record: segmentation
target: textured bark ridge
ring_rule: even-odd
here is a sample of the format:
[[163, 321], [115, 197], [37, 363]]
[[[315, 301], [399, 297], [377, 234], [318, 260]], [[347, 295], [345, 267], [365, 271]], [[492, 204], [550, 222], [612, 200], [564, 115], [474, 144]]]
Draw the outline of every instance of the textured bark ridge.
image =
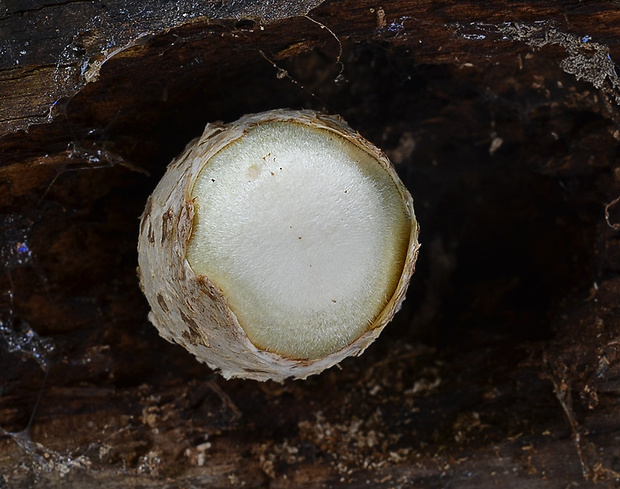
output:
[[[421, 488], [433, 487], [557, 489], [615, 487], [620, 477], [619, 419], [620, 333], [620, 162], [618, 2], [610, 0], [444, 0], [212, 1], [175, 0], [41, 1], [2, 1], [0, 40], [0, 487], [120, 487]], [[258, 382], [222, 378], [183, 349], [162, 339], [147, 318], [150, 308], [135, 277], [140, 214], [170, 161], [212, 121], [234, 122], [243, 115], [285, 107], [337, 114], [386, 153], [414, 198], [425, 241], [402, 310], [365, 353], [304, 381]], [[206, 342], [189, 320], [184, 341]], [[162, 295], [161, 310], [173, 306]]]
[[[275, 110], [245, 117], [227, 126], [220, 124], [209, 124], [200, 138], [190, 143], [181, 156], [171, 163], [165, 175], [148, 201], [142, 220], [138, 246], [141, 286], [151, 305], [150, 319], [164, 338], [179, 344], [227, 378], [240, 377], [253, 379], [282, 381], [288, 377], [306, 378], [338, 363], [348, 356], [359, 355], [375, 340], [400, 307], [414, 269], [419, 247], [418, 240], [418, 225], [415, 219], [412, 198], [401, 182], [386, 156], [338, 118], [319, 115], [309, 111]], [[257, 348], [247, 336], [222, 291], [205, 277], [195, 274], [186, 258], [187, 245], [192, 231], [194, 212], [191, 193], [199, 173], [212, 157], [226, 146], [243, 137], [246, 132], [255, 126], [271, 122], [292, 122], [327, 130], [350, 141], [373, 157], [391, 177], [408, 211], [411, 229], [407, 254], [402, 274], [394, 294], [365, 333], [342, 350], [317, 359], [293, 359]]]

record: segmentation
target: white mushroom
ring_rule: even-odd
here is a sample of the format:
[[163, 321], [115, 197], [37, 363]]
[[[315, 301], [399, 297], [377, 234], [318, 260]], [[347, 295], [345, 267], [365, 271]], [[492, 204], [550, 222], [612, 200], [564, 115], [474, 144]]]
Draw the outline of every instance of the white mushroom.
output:
[[413, 209], [413, 201], [384, 154], [337, 118], [306, 111], [277, 110], [246, 116], [229, 125], [209, 124], [200, 138], [192, 142], [170, 166], [147, 203], [141, 222], [138, 250], [140, 283], [152, 309], [149, 318], [164, 338], [181, 345], [224, 376], [280, 381], [288, 377], [305, 378], [337, 363], [347, 356], [361, 354], [394, 316], [402, 302], [418, 255], [418, 228]]

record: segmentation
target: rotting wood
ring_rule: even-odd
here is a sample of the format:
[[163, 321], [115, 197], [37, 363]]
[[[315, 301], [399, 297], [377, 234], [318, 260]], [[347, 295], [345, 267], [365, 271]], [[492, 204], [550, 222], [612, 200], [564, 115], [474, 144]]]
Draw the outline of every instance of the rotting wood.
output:
[[[619, 136], [615, 64], [620, 57], [617, 29], [620, 20], [616, 2], [486, 2], [428, 1], [376, 4], [364, 1], [307, 2], [297, 11], [252, 12], [250, 2], [203, 3], [201, 14], [187, 22], [191, 1], [147, 16], [144, 2], [133, 2], [129, 17], [120, 16], [120, 2], [72, 2], [4, 13], [0, 23], [0, 173], [1, 345], [0, 364], [0, 486], [113, 487], [186, 485], [272, 487], [417, 487], [598, 487], [617, 483], [618, 310], [620, 254], [613, 203], [620, 194], [616, 149]], [[135, 276], [138, 216], [166, 164], [210, 121], [288, 105], [338, 113], [391, 156], [414, 197], [422, 227], [419, 269], [402, 311], [369, 352], [309, 381], [278, 384], [221, 380], [180, 349], [163, 342], [146, 319], [147, 309]], [[30, 425], [30, 416], [42, 386], [41, 400]], [[250, 11], [224, 11], [242, 5]]]

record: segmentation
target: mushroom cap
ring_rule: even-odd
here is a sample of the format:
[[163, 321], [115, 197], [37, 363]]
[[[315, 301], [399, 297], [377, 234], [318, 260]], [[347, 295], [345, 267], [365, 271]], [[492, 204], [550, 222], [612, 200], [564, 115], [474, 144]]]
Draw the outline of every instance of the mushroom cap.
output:
[[385, 155], [338, 118], [308, 111], [276, 110], [245, 116], [231, 124], [209, 123], [201, 137], [191, 142], [171, 165], [148, 201], [141, 221], [138, 247], [140, 284], [152, 308], [149, 318], [165, 339], [179, 344], [227, 378], [236, 377], [280, 381], [288, 377], [305, 378], [365, 350], [400, 308], [417, 259], [419, 227], [414, 215], [412, 199]]

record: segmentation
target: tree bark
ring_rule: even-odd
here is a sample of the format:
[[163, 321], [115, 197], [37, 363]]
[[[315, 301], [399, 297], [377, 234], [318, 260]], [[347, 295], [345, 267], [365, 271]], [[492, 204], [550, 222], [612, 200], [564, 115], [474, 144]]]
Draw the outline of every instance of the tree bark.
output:
[[[548, 488], [616, 486], [619, 480], [618, 420], [620, 249], [620, 172], [616, 147], [620, 138], [620, 85], [614, 61], [620, 59], [617, 1], [392, 1], [382, 5], [363, 0], [276, 2], [113, 1], [105, 2], [7, 2], [0, 16], [0, 397], [0, 487], [267, 487], [280, 488], [507, 487]], [[147, 198], [173, 157], [210, 122], [280, 107], [307, 108], [338, 114], [387, 153], [413, 196], [421, 228], [421, 254], [405, 306], [367, 353], [304, 382], [225, 381], [177, 346], [164, 342], [147, 319], [148, 307], [135, 277], [138, 220]]]

